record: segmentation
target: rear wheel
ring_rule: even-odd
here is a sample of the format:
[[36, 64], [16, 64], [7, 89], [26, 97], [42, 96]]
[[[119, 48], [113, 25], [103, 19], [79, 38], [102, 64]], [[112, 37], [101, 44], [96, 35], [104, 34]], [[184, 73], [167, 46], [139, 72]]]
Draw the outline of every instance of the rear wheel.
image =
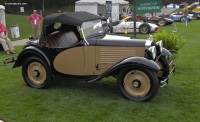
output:
[[134, 67], [126, 68], [121, 70], [118, 76], [118, 78], [117, 82], [120, 90], [124, 96], [126, 98], [130, 100], [137, 101], [149, 101], [157, 94], [159, 86], [159, 83], [156, 75], [154, 71], [146, 68], [135, 66]]
[[28, 86], [35, 88], [45, 88], [49, 87], [52, 81], [52, 75], [49, 68], [45, 62], [41, 59], [36, 57], [31, 57], [27, 59], [23, 64], [22, 69], [22, 73], [24, 81], [26, 82]]
[[193, 15], [192, 17], [195, 21], [196, 20], [198, 19], [197, 15]]
[[158, 24], [159, 26], [163, 26], [167, 24], [166, 23], [165, 19], [162, 18], [158, 20]]
[[150, 31], [150, 29], [148, 25], [146, 24], [144, 24], [139, 27], [139, 32], [142, 34], [148, 34]]

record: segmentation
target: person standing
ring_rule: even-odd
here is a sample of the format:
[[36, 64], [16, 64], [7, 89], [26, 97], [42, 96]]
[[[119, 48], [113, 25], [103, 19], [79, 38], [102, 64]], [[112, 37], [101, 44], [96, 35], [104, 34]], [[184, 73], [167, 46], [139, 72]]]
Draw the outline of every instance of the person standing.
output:
[[8, 54], [15, 54], [13, 45], [12, 44], [9, 38], [8, 37], [8, 32], [5, 26], [3, 26], [5, 25], [0, 22], [0, 44], [2, 44], [3, 48], [6, 53], [6, 54], [10, 55]]
[[30, 21], [32, 25], [33, 35], [35, 37], [40, 35], [40, 24], [43, 19], [43, 17], [41, 15], [37, 14], [37, 10], [33, 10], [33, 14], [32, 14], [28, 17], [28, 21]]
[[184, 6], [182, 13], [183, 11], [183, 16], [186, 23], [186, 27], [187, 26], [188, 20], [187, 15], [188, 17], [188, 8], [186, 4], [185, 7]]

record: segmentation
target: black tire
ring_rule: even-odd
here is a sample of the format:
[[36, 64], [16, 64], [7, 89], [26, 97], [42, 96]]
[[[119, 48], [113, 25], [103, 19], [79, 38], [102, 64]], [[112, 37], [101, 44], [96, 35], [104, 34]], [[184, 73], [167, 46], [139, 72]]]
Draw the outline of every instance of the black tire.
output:
[[165, 79], [169, 74], [169, 65], [167, 59], [163, 56], [162, 56], [156, 61], [158, 65], [159, 65], [161, 69], [157, 72], [157, 74], [159, 81]]
[[26, 82], [28, 86], [35, 88], [41, 89], [43, 88], [47, 88], [49, 87], [51, 83], [53, 78], [52, 79], [52, 75], [48, 66], [43, 60], [37, 57], [28, 57], [30, 58], [26, 59], [22, 66], [22, 73], [24, 81]]
[[192, 17], [195, 21], [196, 20], [198, 19], [197, 15], [193, 15]]
[[144, 101], [149, 101], [154, 98], [157, 93], [159, 88], [159, 84], [158, 79], [155, 72], [152, 70], [139, 66], [132, 66], [134, 67], [125, 68], [121, 70], [118, 76], [117, 83], [120, 90], [124, 97], [128, 99], [128, 100], [137, 101], [141, 101], [146, 102]]
[[166, 20], [162, 18], [158, 20], [158, 24], [159, 26], [163, 26], [166, 25]]
[[142, 24], [139, 28], [139, 32], [142, 34], [148, 34], [150, 32], [150, 28], [149, 25], [145, 24]]

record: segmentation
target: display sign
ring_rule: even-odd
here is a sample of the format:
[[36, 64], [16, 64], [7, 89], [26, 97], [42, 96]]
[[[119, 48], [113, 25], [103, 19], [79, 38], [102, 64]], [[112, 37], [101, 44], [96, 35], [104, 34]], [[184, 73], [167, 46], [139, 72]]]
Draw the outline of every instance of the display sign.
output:
[[136, 0], [136, 13], [142, 13], [157, 12], [161, 12], [161, 0]]
[[106, 18], [110, 18], [108, 17], [112, 18], [112, 1], [106, 1]]
[[24, 7], [20, 7], [20, 12], [23, 13], [24, 11]]

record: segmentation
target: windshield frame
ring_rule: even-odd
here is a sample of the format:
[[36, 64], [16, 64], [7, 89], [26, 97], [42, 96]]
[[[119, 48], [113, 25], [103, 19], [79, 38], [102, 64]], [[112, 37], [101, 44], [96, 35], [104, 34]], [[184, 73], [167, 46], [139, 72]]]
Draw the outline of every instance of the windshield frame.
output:
[[[104, 24], [104, 20], [99, 19], [95, 19], [97, 20], [87, 21], [83, 23], [82, 24], [80, 28], [83, 38], [88, 46], [89, 44], [89, 43], [87, 39], [87, 37], [92, 37], [98, 35], [105, 35], [106, 31], [105, 29], [105, 25], [104, 25], [105, 23], [107, 27], [108, 26], [106, 21], [106, 19]], [[89, 28], [89, 35], [87, 32], [87, 35], [85, 30], [88, 30]], [[84, 24], [88, 24], [89, 23], [91, 24], [87, 25], [87, 26], [86, 28]]]

